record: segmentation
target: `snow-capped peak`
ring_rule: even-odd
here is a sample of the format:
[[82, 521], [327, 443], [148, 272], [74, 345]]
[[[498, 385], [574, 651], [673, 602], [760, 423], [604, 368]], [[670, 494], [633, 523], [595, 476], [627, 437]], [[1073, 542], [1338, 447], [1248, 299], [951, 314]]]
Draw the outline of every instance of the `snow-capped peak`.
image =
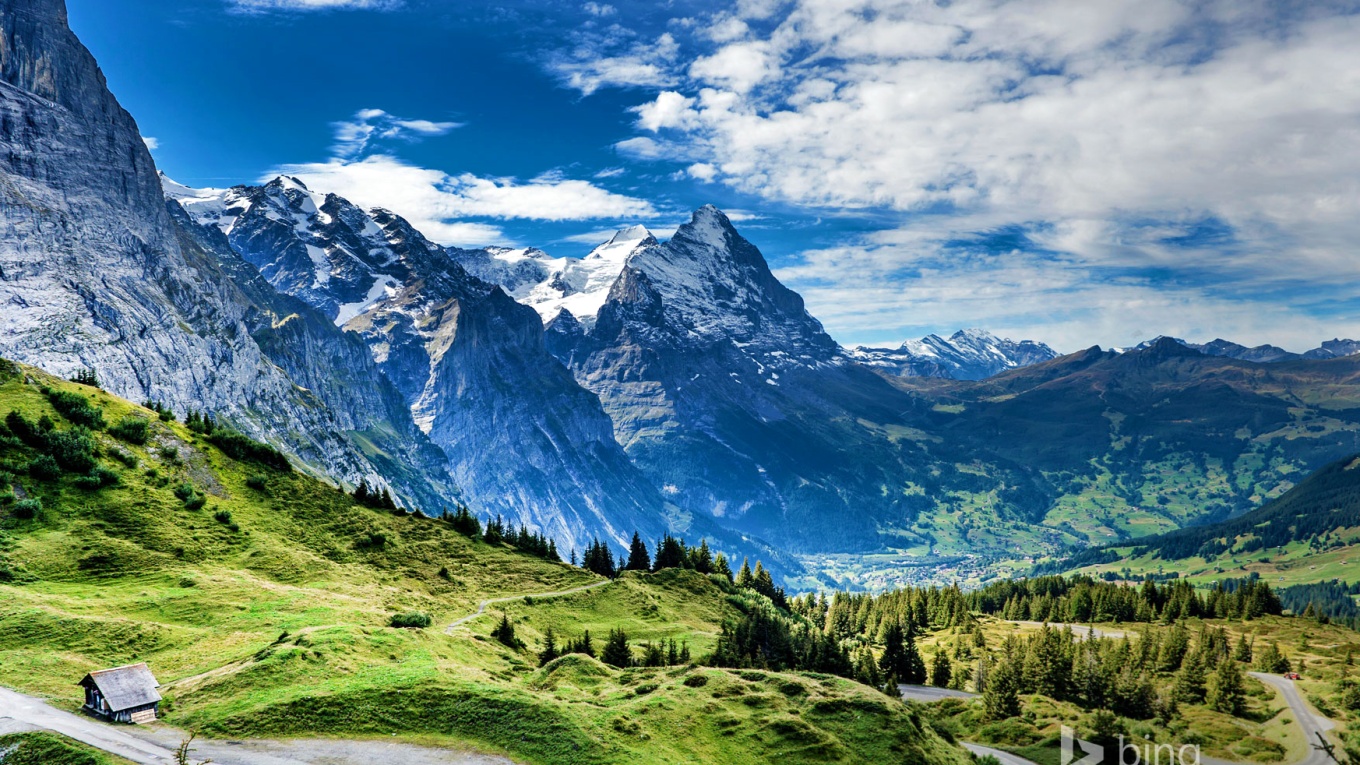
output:
[[586, 328], [591, 326], [628, 258], [637, 250], [657, 244], [657, 240], [644, 226], [634, 225], [618, 231], [584, 258], [553, 257], [534, 248], [520, 249], [489, 248], [482, 250], [450, 250], [450, 254], [475, 276], [499, 285], [518, 301], [535, 309], [546, 324], [566, 309]]
[[917, 340], [908, 340], [895, 349], [860, 347], [848, 349], [846, 355], [857, 362], [886, 370], [897, 376], [919, 376], [964, 379], [981, 379], [1009, 369], [1025, 366], [1055, 358], [1058, 354], [1047, 345], [1028, 340], [1020, 341], [999, 338], [992, 333], [979, 329], [964, 329], [956, 332], [947, 339], [933, 334]]
[[585, 260], [600, 259], [615, 261], [621, 264], [633, 250], [642, 245], [655, 242], [655, 238], [645, 226], [639, 225], [635, 225], [619, 230], [605, 243], [597, 247], [586, 256]]

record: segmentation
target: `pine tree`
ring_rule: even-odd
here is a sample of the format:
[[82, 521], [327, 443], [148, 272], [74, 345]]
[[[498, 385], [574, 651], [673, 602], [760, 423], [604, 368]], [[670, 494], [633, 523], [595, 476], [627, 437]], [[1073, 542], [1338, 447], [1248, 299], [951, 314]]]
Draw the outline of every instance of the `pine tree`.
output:
[[1253, 655], [1252, 646], [1248, 642], [1245, 634], [1241, 634], [1234, 651], [1233, 658], [1238, 661], [1245, 663], [1251, 663], [1253, 660]]
[[516, 636], [513, 626], [509, 620], [508, 615], [503, 614], [500, 622], [491, 634], [493, 638], [505, 645], [518, 650], [522, 645]]
[[621, 668], [626, 668], [633, 664], [631, 649], [625, 632], [621, 629], [610, 629], [609, 637], [600, 657], [603, 662]]
[[543, 641], [543, 647], [539, 654], [539, 658], [540, 666], [544, 666], [556, 659], [561, 655], [557, 649], [554, 631], [550, 625], [545, 631]]
[[1196, 651], [1188, 655], [1182, 665], [1181, 669], [1177, 675], [1174, 687], [1174, 694], [1177, 700], [1190, 704], [1198, 704], [1203, 702], [1206, 696], [1206, 670], [1202, 656], [1202, 652]]
[[640, 571], [648, 571], [651, 567], [651, 560], [647, 549], [639, 534], [635, 532], [632, 539], [628, 559], [626, 565], [624, 566], [625, 570]]
[[723, 553], [718, 553], [714, 562], [714, 573], [718, 574], [725, 577], [730, 582], [734, 582], [734, 576], [727, 558]]
[[738, 587], [744, 588], [748, 588], [752, 587], [753, 581], [753, 576], [749, 564], [749, 560], [744, 557], [742, 567], [736, 576], [735, 583]]
[[686, 641], [682, 641], [679, 656], [679, 663], [686, 665], [691, 663], [691, 653]]
[[930, 684], [936, 687], [949, 688], [952, 677], [952, 665], [945, 651], [941, 650], [935, 654], [933, 663], [930, 669]]
[[1279, 674], [1283, 674], [1291, 671], [1291, 664], [1279, 649], [1278, 645], [1272, 642], [1257, 658], [1255, 664], [1258, 671]]
[[1245, 710], [1246, 696], [1243, 677], [1238, 662], [1229, 660], [1219, 662], [1206, 696], [1207, 703], [1213, 710], [1240, 717]]
[[988, 719], [995, 721], [1003, 720], [1020, 714], [1019, 687], [1019, 677], [1011, 662], [1002, 660], [988, 674], [983, 692], [983, 700]]
[[896, 674], [904, 683], [920, 685], [926, 683], [927, 673], [925, 662], [916, 645], [915, 638], [916, 634], [914, 625], [909, 623], [904, 635], [903, 652], [903, 666]]

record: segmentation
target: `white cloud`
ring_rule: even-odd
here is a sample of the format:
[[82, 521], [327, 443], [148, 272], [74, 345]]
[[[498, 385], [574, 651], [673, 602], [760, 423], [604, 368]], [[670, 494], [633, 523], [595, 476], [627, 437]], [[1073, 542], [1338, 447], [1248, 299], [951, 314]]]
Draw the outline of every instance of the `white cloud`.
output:
[[318, 191], [335, 193], [363, 207], [384, 207], [408, 219], [416, 228], [434, 240], [448, 244], [487, 244], [504, 242], [505, 236], [498, 227], [460, 220], [469, 217], [563, 221], [646, 217], [655, 213], [650, 203], [604, 190], [586, 181], [545, 176], [524, 182], [502, 178], [484, 178], [469, 174], [450, 175], [438, 170], [414, 166], [390, 155], [378, 154], [355, 160], [336, 158], [326, 162], [285, 165], [270, 172], [262, 181], [279, 174], [293, 175]]
[[384, 141], [397, 141], [412, 142], [431, 137], [442, 136], [461, 126], [458, 122], [437, 122], [421, 119], [408, 119], [394, 116], [380, 109], [369, 108], [358, 111], [351, 120], [334, 123], [335, 141], [333, 152], [339, 157], [354, 158], [371, 151], [376, 143]]
[[604, 87], [661, 87], [673, 83], [676, 78], [673, 67], [679, 53], [678, 43], [670, 33], [664, 33], [654, 40], [638, 40], [632, 31], [614, 24], [602, 36], [585, 41], [569, 54], [555, 55], [548, 63], [549, 68], [569, 87], [587, 96]]
[[244, 12], [342, 10], [390, 10], [401, 6], [401, 0], [227, 0], [229, 6], [236, 10]]
[[583, 5], [583, 10], [588, 14], [593, 16], [602, 17], [614, 15], [618, 10], [612, 5], [593, 2], [588, 2]]
[[[1071, 3], [1052, 0], [958, 0], [949, 4], [898, 0], [743, 0], [683, 27], [696, 29], [644, 105], [635, 108], [638, 134], [615, 145], [625, 157], [676, 162], [688, 176], [722, 183], [766, 200], [828, 211], [872, 210], [909, 231], [921, 214], [930, 213], [931, 246], [979, 230], [1016, 225], [1073, 265], [1072, 299], [1109, 300], [1125, 314], [1174, 315], [1177, 304], [1205, 320], [1219, 310], [1225, 333], [1240, 325], [1245, 337], [1271, 321], [1290, 321], [1287, 334], [1326, 310], [1306, 294], [1310, 285], [1339, 283], [1332, 306], [1360, 303], [1360, 261], [1353, 255], [1360, 233], [1360, 23], [1351, 4], [1154, 0]], [[912, 288], [910, 270], [883, 275], [879, 290]], [[1219, 242], [1195, 243], [1195, 227], [1206, 222], [1227, 232]], [[963, 299], [952, 323], [975, 324]], [[902, 248], [878, 248], [880, 258], [907, 258]], [[1024, 253], [992, 253], [999, 263], [1024, 260]], [[942, 262], [936, 276], [954, 273]]]
[[144, 136], [143, 141], [148, 150], [152, 150], [153, 151], [159, 148], [159, 142], [157, 138], [149, 136]]

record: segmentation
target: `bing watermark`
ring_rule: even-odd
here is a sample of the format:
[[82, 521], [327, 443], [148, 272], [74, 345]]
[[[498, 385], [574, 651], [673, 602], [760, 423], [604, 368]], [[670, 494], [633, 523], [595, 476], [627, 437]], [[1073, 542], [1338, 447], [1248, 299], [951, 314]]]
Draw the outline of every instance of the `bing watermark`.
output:
[[1063, 725], [1060, 732], [1061, 765], [1201, 765], [1200, 749], [1197, 744], [1176, 745], [1167, 743], [1139, 745], [1126, 742], [1124, 735], [1118, 735], [1116, 743], [1102, 745], [1078, 739], [1073, 729]]

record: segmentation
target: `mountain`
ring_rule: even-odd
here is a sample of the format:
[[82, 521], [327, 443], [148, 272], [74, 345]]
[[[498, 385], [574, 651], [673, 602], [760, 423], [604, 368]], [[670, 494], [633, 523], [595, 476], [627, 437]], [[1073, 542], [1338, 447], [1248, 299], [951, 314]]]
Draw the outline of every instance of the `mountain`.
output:
[[[932, 403], [911, 412], [911, 425], [934, 454], [967, 455], [979, 477], [971, 493], [939, 498], [923, 511], [915, 531], [932, 536], [939, 549], [982, 551], [1007, 537], [1029, 556], [1060, 553], [1069, 547], [1139, 539], [1181, 527], [1237, 516], [1289, 489], [1298, 478], [1344, 455], [1360, 451], [1360, 356], [1263, 364], [1204, 354], [1167, 337], [1141, 350], [1120, 353], [1093, 348], [975, 382], [893, 377], [894, 384]], [[1030, 480], [1026, 492], [979, 497], [977, 492], [999, 484], [995, 466], [1017, 466]]]
[[[1035, 571], [1052, 573], [1083, 569], [1091, 573], [1117, 572], [1126, 579], [1173, 572], [1178, 576], [1197, 580], [1220, 578], [1231, 569], [1294, 584], [1306, 584], [1349, 579], [1348, 562], [1356, 556], [1360, 521], [1360, 456], [1348, 455], [1309, 474], [1287, 491], [1240, 516], [1216, 522], [1196, 525], [1141, 539], [1083, 550], [1042, 564]], [[1347, 592], [1342, 599], [1354, 603]], [[1345, 609], [1354, 617], [1354, 608]]]
[[[457, 492], [431, 455], [432, 445], [391, 405], [391, 393], [379, 376], [347, 367], [343, 357], [354, 349], [334, 328], [320, 326], [251, 285], [251, 267], [188, 231], [166, 205], [155, 167], [134, 121], [110, 93], [93, 58], [70, 31], [61, 0], [15, 0], [0, 7], [0, 167], [5, 221], [0, 243], [0, 353], [63, 375], [92, 369], [106, 389], [137, 400], [155, 399], [178, 411], [203, 410], [251, 435], [273, 442], [306, 463], [342, 481], [381, 480], [406, 497], [428, 503], [451, 500]], [[297, 361], [303, 343], [328, 351]]]
[[1027, 340], [1019, 341], [998, 338], [984, 330], [964, 329], [945, 339], [933, 334], [918, 340], [909, 340], [897, 348], [856, 347], [848, 350], [848, 355], [857, 362], [895, 376], [917, 376], [972, 380], [984, 379], [1006, 370], [1031, 365], [1056, 358], [1058, 353], [1045, 344]]
[[[1211, 356], [1217, 356], [1261, 363], [1273, 363], [1306, 359], [1322, 360], [1360, 354], [1360, 341], [1335, 339], [1323, 342], [1320, 347], [1301, 353], [1294, 353], [1273, 345], [1264, 345], [1249, 347], [1220, 338], [1204, 344], [1196, 344], [1177, 338], [1167, 338], [1173, 341]], [[1144, 349], [1163, 339], [1159, 337], [1136, 345], [1134, 349]]]
[[620, 234], [632, 247], [593, 322], [562, 310], [548, 323], [549, 346], [600, 399], [613, 422], [618, 443], [670, 501], [695, 515], [793, 550], [861, 550], [879, 547], [879, 525], [909, 513], [909, 500], [883, 488], [908, 484], [923, 464], [915, 447], [888, 438], [879, 423], [895, 423], [914, 403], [867, 368], [852, 363], [805, 308], [802, 299], [775, 279], [759, 250], [736, 231], [722, 212], [706, 205], [667, 242]]
[[655, 244], [656, 240], [644, 226], [633, 226], [618, 231], [606, 242], [593, 250], [584, 258], [554, 258], [535, 248], [519, 249], [491, 248], [476, 250], [450, 249], [450, 254], [471, 273], [486, 281], [500, 285], [516, 300], [535, 309], [546, 325], [565, 310], [586, 329], [592, 326], [628, 256], [639, 247]]
[[595, 395], [579, 386], [568, 369], [547, 352], [540, 315], [469, 271], [461, 263], [537, 265], [534, 257], [502, 250], [473, 253], [447, 250], [431, 242], [398, 216], [382, 209], [364, 210], [336, 195], [314, 192], [296, 179], [281, 176], [262, 186], [239, 186], [228, 190], [191, 189], [164, 179], [165, 195], [182, 206], [204, 231], [221, 237], [277, 290], [307, 304], [366, 345], [379, 372], [394, 383], [416, 423], [448, 457], [448, 469], [472, 505], [483, 514], [503, 513], [514, 524], [527, 524], [553, 537], [564, 550], [583, 550], [595, 535], [623, 545], [636, 530], [653, 539], [670, 530], [663, 496], [640, 473], [614, 439], [612, 423]]

